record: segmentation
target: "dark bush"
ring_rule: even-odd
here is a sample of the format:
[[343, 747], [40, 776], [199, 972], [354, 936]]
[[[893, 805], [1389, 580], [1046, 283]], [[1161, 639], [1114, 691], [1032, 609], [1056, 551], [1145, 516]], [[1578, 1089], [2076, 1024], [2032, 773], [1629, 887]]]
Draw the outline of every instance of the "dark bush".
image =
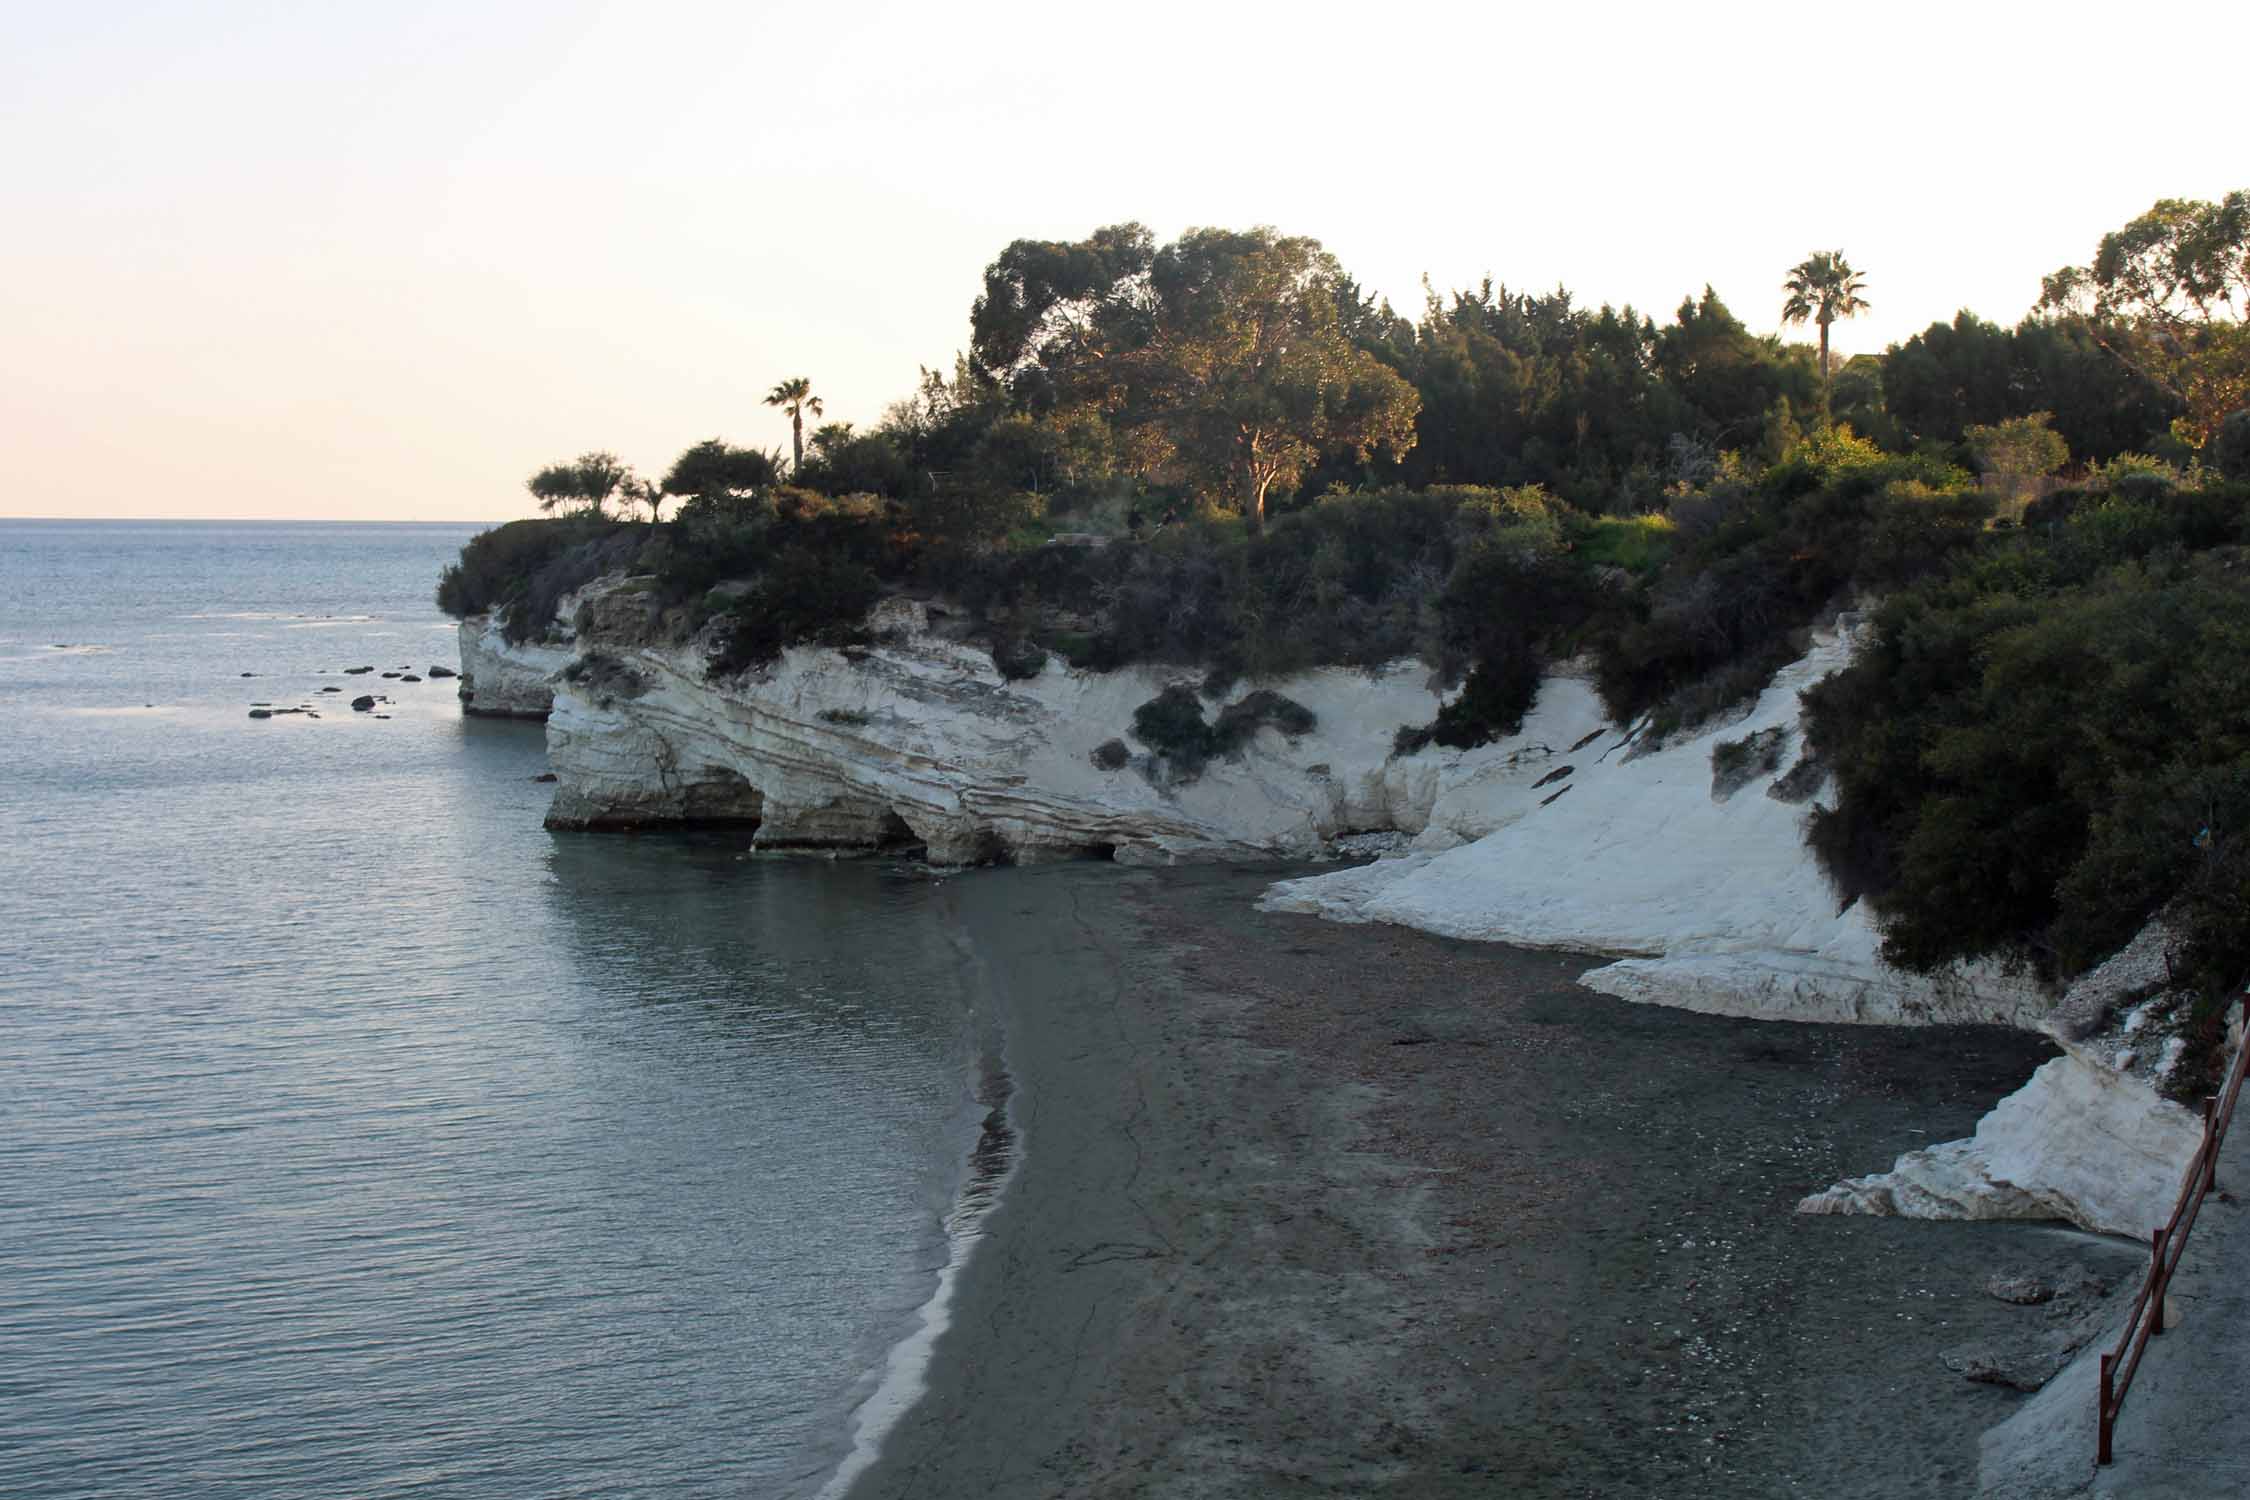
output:
[[882, 594], [874, 572], [853, 560], [793, 545], [776, 554], [757, 585], [728, 608], [718, 647], [709, 662], [708, 675], [717, 678], [768, 665], [792, 644], [846, 645], [864, 641], [864, 618]]
[[1413, 731], [1402, 730], [1394, 743], [1394, 753], [1408, 753], [1430, 742], [1454, 749], [1471, 748], [1518, 732], [1535, 703], [1543, 676], [1537, 655], [1519, 644], [1515, 650], [1489, 655], [1471, 671], [1458, 695], [1442, 707], [1433, 723]]
[[[1917, 969], [1983, 953], [2017, 954], [2047, 973], [2068, 975], [2106, 955], [2169, 901], [2184, 901], [2205, 868], [2226, 868], [2231, 825], [2250, 820], [2240, 775], [2250, 735], [2250, 678], [2237, 665], [2250, 650], [2250, 593], [2236, 560], [2244, 513], [2224, 491], [2146, 501], [2090, 492], [2057, 518], [1999, 542], [1970, 566], [1899, 593], [1877, 613], [1875, 640], [1851, 667], [1805, 692], [1808, 741], [1836, 773], [1836, 806], [1814, 812], [1810, 841], [1842, 896], [1868, 895], [1884, 921], [1886, 956]], [[2199, 984], [2234, 962], [2240, 928], [2220, 898], [2194, 916], [2189, 945], [2214, 955]], [[2183, 540], [2229, 539], [2214, 551], [2188, 551]]]
[[1206, 722], [1200, 701], [1192, 688], [1177, 684], [1163, 690], [1157, 697], [1139, 706], [1133, 714], [1132, 734], [1166, 760], [1178, 774], [1189, 778], [1199, 773], [1217, 748], [1212, 730]]
[[1309, 733], [1316, 727], [1316, 716], [1299, 703], [1271, 690], [1257, 690], [1221, 711], [1212, 730], [1211, 743], [1217, 754], [1232, 755], [1247, 747], [1261, 728], [1271, 727], [1292, 738]]
[[1130, 762], [1130, 751], [1122, 739], [1113, 738], [1104, 742], [1093, 750], [1090, 757], [1094, 765], [1103, 770], [1113, 772], [1124, 768]]
[[2223, 420], [2211, 441], [2206, 459], [2209, 465], [2226, 479], [2236, 481], [2250, 481], [2250, 407], [2232, 412]]
[[1133, 734], [1161, 756], [1180, 779], [1193, 779], [1214, 757], [1237, 756], [1250, 745], [1261, 728], [1272, 727], [1291, 737], [1311, 732], [1317, 726], [1314, 714], [1299, 703], [1271, 690], [1258, 690], [1222, 710], [1215, 724], [1207, 723], [1200, 699], [1193, 688], [1175, 684], [1134, 711]]
[[622, 525], [606, 534], [586, 539], [552, 557], [534, 572], [518, 601], [510, 605], [503, 632], [508, 640], [518, 642], [547, 634], [555, 622], [557, 609], [565, 596], [606, 575], [633, 568], [649, 536], [645, 527]]
[[1004, 679], [1014, 681], [1036, 678], [1044, 669], [1048, 659], [1048, 651], [1031, 641], [1018, 635], [995, 641], [991, 653], [996, 667]]
[[[589, 515], [513, 521], [476, 535], [464, 546], [458, 560], [443, 570], [435, 598], [440, 609], [459, 619], [504, 608], [509, 611], [508, 634], [513, 641], [544, 631], [551, 622], [552, 601], [570, 589], [553, 589], [552, 581], [576, 570], [573, 565], [556, 566], [568, 553], [612, 538], [645, 539], [646, 529]], [[546, 613], [524, 605], [536, 586], [546, 598]], [[568, 586], [577, 587], [593, 575]]]
[[1718, 742], [1711, 748], [1710, 759], [1713, 776], [1712, 795], [1723, 800], [1758, 776], [1778, 771], [1787, 748], [1789, 733], [1785, 727], [1771, 726], [1739, 739]]

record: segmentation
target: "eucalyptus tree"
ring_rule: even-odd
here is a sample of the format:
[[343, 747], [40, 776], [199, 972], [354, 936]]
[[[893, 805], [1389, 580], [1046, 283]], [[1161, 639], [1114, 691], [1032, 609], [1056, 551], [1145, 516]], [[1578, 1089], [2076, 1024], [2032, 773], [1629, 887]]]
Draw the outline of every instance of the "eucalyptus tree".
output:
[[1853, 317], [1871, 306], [1860, 294], [1866, 288], [1862, 276], [1848, 264], [1841, 251], [1820, 251], [1792, 269], [1782, 288], [1789, 294], [1781, 314], [1784, 324], [1800, 325], [1809, 320], [1818, 324], [1820, 341], [1821, 406], [1823, 426], [1829, 423], [1832, 374], [1830, 363], [1830, 327], [1837, 319]]
[[2103, 347], [2181, 404], [2180, 434], [2199, 445], [2210, 442], [2229, 413], [2250, 405], [2250, 191], [2237, 190], [2218, 202], [2161, 199], [2146, 213], [2103, 238], [2091, 265], [2068, 267], [2044, 279], [2041, 309], [2087, 328]]
[[797, 377], [781, 381], [766, 396], [763, 404], [785, 410], [790, 417], [792, 428], [792, 472], [802, 468], [804, 455], [803, 418], [807, 412], [817, 417], [823, 414], [823, 404], [820, 398], [812, 394], [809, 378]]
[[1272, 493], [1297, 481], [1325, 452], [1351, 452], [1364, 459], [1378, 446], [1401, 455], [1414, 444], [1419, 396], [1393, 369], [1353, 343], [1342, 318], [1340, 268], [1315, 239], [1281, 236], [1273, 230], [1192, 230], [1160, 250], [1142, 225], [1103, 228], [1077, 244], [1018, 240], [989, 267], [972, 318], [972, 351], [980, 371], [1005, 384], [1018, 407], [1034, 411], [1087, 410], [1117, 433], [1120, 448], [1142, 472], [1172, 471], [1261, 526]]

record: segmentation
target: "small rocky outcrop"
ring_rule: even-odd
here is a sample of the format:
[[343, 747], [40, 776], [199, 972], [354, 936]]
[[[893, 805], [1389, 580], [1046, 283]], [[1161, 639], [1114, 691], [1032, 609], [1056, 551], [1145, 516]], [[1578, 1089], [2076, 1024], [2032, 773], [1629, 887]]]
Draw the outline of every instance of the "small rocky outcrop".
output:
[[1959, 1344], [1941, 1351], [1939, 1361], [1947, 1368], [1970, 1382], [2002, 1386], [2027, 1393], [2037, 1391], [2070, 1363], [2080, 1350], [2110, 1330], [2112, 1309], [2107, 1301], [2113, 1286], [2081, 1266], [2056, 1277], [2026, 1274], [1998, 1280], [1987, 1288], [1988, 1294], [2027, 1309], [2022, 1327], [2005, 1336]]
[[377, 705], [377, 699], [371, 695], [361, 695], [353, 699], [350, 706], [354, 711], [365, 712], [372, 711]]
[[2160, 1092], [2181, 1048], [2166, 1041], [2157, 1017], [2163, 997], [2148, 994], [2165, 979], [2163, 928], [2153, 923], [2131, 945], [2074, 984], [2039, 1025], [2062, 1049], [2062, 1055], [2042, 1066], [2024, 1087], [2001, 1101], [1980, 1121], [1973, 1137], [1903, 1154], [1887, 1172], [1842, 1181], [1801, 1201], [1799, 1212], [1875, 1214], [1917, 1218], [2054, 1218], [2097, 1231], [2139, 1237], [2169, 1217], [2186, 1163], [2201, 1139], [2200, 1119]]
[[464, 713], [485, 717], [545, 719], [553, 706], [553, 677], [575, 659], [577, 652], [567, 641], [510, 643], [505, 637], [502, 620], [481, 615], [462, 622], [457, 632], [461, 662], [457, 691]]

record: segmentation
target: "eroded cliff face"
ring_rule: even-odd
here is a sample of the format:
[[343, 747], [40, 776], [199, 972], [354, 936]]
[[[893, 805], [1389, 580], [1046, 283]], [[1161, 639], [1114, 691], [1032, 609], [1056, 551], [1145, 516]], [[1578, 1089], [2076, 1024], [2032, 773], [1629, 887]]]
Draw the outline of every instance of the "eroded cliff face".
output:
[[508, 643], [496, 619], [479, 616], [464, 621], [457, 630], [461, 665], [458, 694], [464, 712], [481, 716], [543, 719], [550, 713], [553, 697], [552, 679], [576, 657], [574, 645], [537, 642]]
[[[1316, 725], [1300, 737], [1262, 729], [1239, 758], [1217, 760], [1188, 780], [1129, 736], [1134, 709], [1194, 673], [1150, 667], [1100, 675], [1070, 671], [1054, 661], [1028, 681], [1005, 681], [986, 652], [933, 636], [922, 605], [894, 599], [870, 621], [882, 644], [856, 651], [794, 647], [769, 668], [713, 684], [695, 646], [635, 643], [631, 630], [587, 629], [572, 660], [552, 670], [548, 755], [559, 782], [548, 820], [556, 828], [612, 828], [713, 821], [755, 822], [758, 848], [857, 849], [918, 845], [938, 864], [1101, 856], [1129, 862], [1319, 856], [1339, 834], [1422, 827], [1438, 786], [1436, 763], [1390, 758], [1397, 726], [1430, 719], [1440, 702], [1426, 668], [1406, 662], [1380, 671], [1325, 670], [1266, 685], [1312, 710]], [[499, 656], [490, 626], [464, 625], [464, 663]], [[1095, 752], [1124, 740], [1123, 764], [1100, 764]]]

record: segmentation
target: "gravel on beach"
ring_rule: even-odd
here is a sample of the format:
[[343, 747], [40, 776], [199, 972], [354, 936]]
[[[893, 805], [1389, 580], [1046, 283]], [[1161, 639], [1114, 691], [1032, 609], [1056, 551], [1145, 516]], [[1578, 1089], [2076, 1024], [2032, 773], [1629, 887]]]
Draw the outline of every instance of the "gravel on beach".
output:
[[1574, 983], [1595, 960], [1254, 911], [1275, 870], [1061, 868], [977, 872], [952, 884], [1000, 1012], [1023, 1156], [964, 1275], [922, 1399], [897, 1423], [852, 1498], [1394, 1495], [1549, 1497], [1949, 1496], [1973, 1492], [1977, 1436], [2024, 1398], [1948, 1372], [1940, 1355], [1970, 1340], [2016, 1337], [2042, 1314], [1983, 1292], [2005, 1274], [2118, 1274], [2119, 1249], [2058, 1227], [1795, 1216], [1799, 1195], [1961, 1134], [2048, 1055], [2039, 1039], [1993, 1029], [1899, 1030], [1747, 1022], [1630, 1005]]

